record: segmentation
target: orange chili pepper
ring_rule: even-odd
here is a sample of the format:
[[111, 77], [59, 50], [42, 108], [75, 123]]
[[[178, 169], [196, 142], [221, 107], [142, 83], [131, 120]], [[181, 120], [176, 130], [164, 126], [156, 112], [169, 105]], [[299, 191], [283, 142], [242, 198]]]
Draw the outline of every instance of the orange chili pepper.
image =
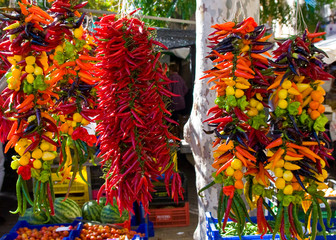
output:
[[227, 154], [222, 157], [218, 158], [218, 160], [213, 163], [212, 166], [213, 168], [218, 169], [220, 164], [222, 164], [229, 160], [233, 158], [233, 155], [230, 153]]
[[20, 109], [19, 108], [18, 113], [26, 112], [27, 111], [34, 107], [35, 105], [33, 101], [32, 101], [26, 105]]
[[258, 40], [260, 42], [264, 42], [268, 40], [273, 34], [270, 34], [270, 35], [263, 37]]
[[236, 146], [236, 147], [235, 149], [239, 152], [245, 157], [253, 161], [254, 161], [258, 160], [251, 154], [246, 150], [244, 149], [240, 146]]
[[29, 94], [25, 100], [15, 108], [20, 109], [26, 106], [31, 103], [34, 99], [36, 97], [32, 94]]
[[231, 166], [231, 161], [232, 163], [233, 158], [229, 160], [219, 168], [216, 172], [216, 176], [218, 176], [221, 172], [225, 170], [230, 166]]
[[282, 142], [282, 137], [280, 137], [278, 138], [270, 143], [270, 144], [265, 147], [265, 149], [269, 149], [280, 146], [281, 144], [282, 146], [283, 140]]
[[235, 153], [236, 158], [237, 158], [242, 162], [245, 167], [247, 167], [248, 163], [247, 165], [248, 160], [239, 152], [237, 150]]
[[18, 126], [18, 121], [16, 121], [18, 120], [14, 121], [14, 123], [13, 123], [11, 128], [8, 134], [7, 139], [7, 140], [11, 139], [16, 131], [16, 130]]
[[31, 15], [27, 15], [29, 16], [25, 18], [25, 22], [27, 23], [32, 21], [34, 16], [34, 14], [29, 14]]
[[101, 61], [96, 57], [94, 57], [86, 55], [79, 55], [79, 59], [81, 60], [94, 61]]
[[27, 10], [26, 6], [25, 6], [20, 2], [17, 3], [19, 4], [21, 11], [21, 13], [26, 16], [29, 14]]
[[57, 99], [59, 99], [59, 95], [55, 93], [48, 90], [43, 90], [45, 91], [38, 90], [38, 92], [42, 93], [55, 97]]

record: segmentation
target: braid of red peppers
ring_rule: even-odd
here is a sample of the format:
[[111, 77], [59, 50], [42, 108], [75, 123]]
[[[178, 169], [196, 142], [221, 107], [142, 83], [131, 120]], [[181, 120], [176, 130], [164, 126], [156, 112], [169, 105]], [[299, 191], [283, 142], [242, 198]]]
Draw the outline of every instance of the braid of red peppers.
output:
[[[269, 164], [267, 168], [273, 171], [276, 178], [275, 186], [277, 190], [277, 198], [280, 202], [279, 213], [276, 218], [275, 232], [279, 231], [283, 239], [289, 239], [293, 237], [303, 238], [301, 225], [297, 223], [295, 210], [302, 205], [307, 220], [311, 213], [313, 217], [311, 239], [315, 239], [318, 218], [325, 236], [325, 227], [323, 221], [319, 201], [325, 203], [328, 215], [328, 224], [330, 223], [331, 213], [330, 208], [324, 197], [323, 189], [329, 188], [324, 182], [328, 175], [324, 167], [328, 164], [327, 159], [333, 159], [331, 155], [332, 149], [328, 149], [330, 139], [325, 132], [325, 125], [329, 120], [325, 117], [323, 104], [325, 92], [321, 85], [323, 80], [329, 80], [334, 77], [324, 71], [322, 59], [326, 54], [313, 45], [326, 33], [321, 32], [309, 33], [307, 29], [302, 36], [295, 36], [281, 43], [274, 52], [275, 60], [270, 62], [277, 77], [269, 88], [274, 90], [271, 99], [273, 106], [272, 119], [274, 141], [267, 146], [270, 151]], [[305, 222], [306, 226], [311, 223]]]
[[[261, 151], [269, 141], [266, 135], [268, 131], [267, 119], [264, 110], [265, 102], [268, 98], [268, 92], [265, 88], [268, 84], [267, 75], [268, 68], [267, 59], [259, 54], [270, 49], [273, 45], [265, 41], [271, 36], [264, 37], [266, 26], [257, 26], [253, 18], [249, 18], [240, 23], [228, 22], [221, 24], [217, 24], [212, 27], [216, 29], [209, 39], [213, 44], [211, 53], [208, 57], [216, 64], [213, 69], [206, 71], [207, 75], [201, 78], [213, 77], [208, 81], [217, 84], [210, 88], [217, 90], [217, 97], [215, 101], [216, 106], [209, 110], [208, 114], [215, 114], [204, 122], [209, 122], [209, 127], [214, 127], [217, 138], [212, 147], [219, 146], [214, 152], [215, 162], [211, 165], [217, 170], [215, 174], [215, 180], [203, 190], [216, 183], [223, 184], [223, 189], [219, 198], [218, 215], [219, 223], [224, 218], [222, 228], [224, 232], [228, 217], [239, 224], [238, 233], [241, 237], [245, 223], [245, 218], [249, 218], [247, 210], [240, 196], [244, 187], [242, 179], [244, 175], [249, 177], [244, 191], [252, 195], [252, 189], [248, 185], [252, 179], [258, 179], [258, 183], [262, 184], [262, 192], [269, 184], [269, 176], [264, 169], [267, 158]], [[262, 212], [263, 198], [261, 192], [258, 203], [258, 225], [260, 233], [265, 234], [269, 227]], [[252, 206], [252, 197], [248, 197], [250, 206]]]
[[[79, 5], [73, 6], [67, 1], [56, 0], [52, 5], [50, 10], [54, 13], [56, 21], [48, 28], [47, 36], [52, 36], [58, 40], [58, 45], [51, 56], [53, 61], [53, 66], [48, 69], [48, 76], [54, 91], [59, 97], [54, 106], [54, 112], [57, 116], [58, 123], [61, 136], [61, 153], [59, 169], [58, 169], [62, 176], [62, 182], [72, 174], [67, 193], [65, 197], [67, 198], [72, 184], [78, 171], [81, 178], [86, 182], [86, 180], [82, 174], [83, 166], [89, 159], [94, 160], [93, 151], [90, 149], [96, 141], [95, 135], [89, 135], [88, 130], [83, 127], [93, 122], [92, 118], [97, 114], [95, 109], [96, 105], [95, 88], [97, 78], [93, 77], [95, 70], [93, 62], [97, 60], [95, 57], [90, 56], [95, 46], [93, 40], [83, 28], [82, 24], [85, 14], [80, 15], [77, 10], [79, 6], [84, 7], [85, 3]], [[56, 38], [52, 35], [57, 32]]]
[[[45, 72], [48, 67], [48, 61], [47, 52], [55, 47], [44, 40], [44, 28], [53, 21], [52, 17], [38, 7], [25, 1], [19, 2], [20, 9], [13, 14], [2, 13], [13, 23], [4, 29], [9, 36], [9, 40], [1, 43], [2, 46], [8, 44], [8, 51], [2, 53], [12, 65], [10, 70], [6, 75], [8, 87], [2, 91], [1, 95], [3, 99], [7, 99], [2, 103], [3, 115], [4, 118], [13, 122], [9, 131], [6, 131], [8, 141], [4, 151], [6, 152], [13, 146], [18, 155], [14, 156], [11, 166], [18, 174], [18, 178], [16, 186], [16, 191], [18, 202], [17, 210], [12, 213], [24, 214], [28, 204], [34, 207], [34, 211], [44, 211], [49, 216], [54, 214], [53, 203], [54, 199], [51, 178], [51, 172], [50, 167], [57, 154], [56, 149], [59, 145], [52, 139], [58, 135], [57, 126], [48, 111], [55, 97], [50, 90]], [[34, 199], [30, 198], [26, 183], [31, 178], [35, 178]], [[1, 121], [1, 129], [3, 130], [7, 127], [6, 122]]]
[[[151, 38], [150, 31], [155, 30], [147, 27], [138, 19], [124, 17], [117, 19], [115, 15], [101, 17], [95, 36], [98, 45], [97, 54], [102, 61], [96, 65], [101, 69], [101, 77], [98, 87], [99, 109], [101, 113], [99, 117], [99, 123], [96, 129], [99, 134], [100, 154], [102, 166], [105, 173], [105, 183], [99, 191], [99, 196], [106, 190], [108, 201], [112, 202], [115, 197], [120, 209], [125, 209], [133, 211], [133, 202], [137, 201], [142, 203], [146, 212], [152, 198], [151, 193], [155, 190], [151, 181], [165, 172], [165, 180], [168, 191], [173, 199], [177, 202], [179, 195], [183, 197], [180, 177], [177, 171], [175, 164], [171, 159], [172, 147], [175, 147], [177, 138], [170, 133], [168, 123], [176, 123], [168, 117], [170, 113], [165, 107], [165, 99], [171, 97], [172, 93], [167, 90], [167, 85], [172, 82], [166, 77], [166, 68], [164, 71], [159, 61], [160, 54], [155, 51], [155, 45], [166, 48]], [[168, 189], [169, 181], [172, 188]]]

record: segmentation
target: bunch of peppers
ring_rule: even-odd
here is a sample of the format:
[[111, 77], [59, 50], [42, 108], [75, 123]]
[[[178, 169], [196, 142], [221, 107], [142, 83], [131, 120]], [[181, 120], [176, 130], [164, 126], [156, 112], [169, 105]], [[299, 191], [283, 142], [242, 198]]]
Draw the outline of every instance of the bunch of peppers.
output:
[[[160, 53], [155, 50], [155, 45], [165, 47], [153, 40], [150, 33], [153, 29], [148, 27], [141, 21], [136, 18], [128, 17], [117, 18], [114, 14], [101, 18], [97, 25], [95, 37], [98, 46], [97, 54], [102, 61], [95, 66], [101, 69], [97, 93], [99, 109], [101, 113], [98, 118], [99, 123], [96, 129], [99, 135], [98, 142], [100, 146], [100, 155], [106, 183], [99, 190], [98, 199], [105, 190], [109, 202], [113, 202], [113, 197], [117, 199], [119, 207], [133, 211], [133, 202], [137, 201], [142, 203], [147, 212], [152, 193], [154, 189], [151, 181], [164, 173], [168, 193], [176, 200], [182, 193], [181, 180], [171, 156], [172, 148], [178, 139], [169, 132], [169, 123], [174, 121], [169, 118], [170, 113], [165, 107], [165, 99], [171, 97], [172, 93], [167, 90], [167, 85], [171, 82], [166, 76], [166, 69], [163, 69], [159, 61]], [[169, 187], [169, 181], [171, 185], [171, 191]]]
[[[330, 221], [331, 215], [330, 207], [324, 198], [321, 189], [327, 187], [324, 181], [328, 174], [324, 168], [328, 158], [332, 159], [331, 150], [327, 148], [328, 139], [324, 127], [327, 121], [324, 115], [323, 98], [325, 93], [321, 85], [323, 80], [329, 80], [332, 76], [323, 71], [322, 51], [313, 46], [317, 38], [325, 33], [304, 33], [303, 37], [295, 37], [284, 42], [274, 51], [275, 61], [266, 51], [273, 47], [270, 43], [265, 42], [270, 36], [262, 37], [266, 30], [265, 26], [259, 26], [250, 17], [237, 24], [230, 22], [214, 25], [215, 31], [208, 39], [214, 43], [209, 57], [215, 64], [214, 68], [206, 72], [205, 78], [212, 77], [209, 81], [216, 84], [210, 88], [217, 91], [216, 105], [207, 112], [214, 115], [205, 121], [214, 129], [216, 139], [213, 146], [219, 145], [214, 152], [215, 162], [211, 165], [217, 170], [214, 174], [215, 180], [201, 190], [202, 191], [218, 182], [224, 186], [219, 197], [218, 214], [219, 223], [224, 216], [223, 231], [228, 218], [238, 223], [239, 235], [243, 232], [245, 217], [249, 219], [246, 207], [239, 202], [242, 190], [251, 210], [257, 207], [257, 216], [258, 232], [263, 236], [268, 230], [273, 232], [273, 239], [279, 231], [282, 239], [304, 238], [301, 224], [297, 216], [297, 212], [301, 204], [306, 214], [306, 229], [311, 229], [311, 238], [315, 239], [318, 218], [323, 230], [325, 230], [319, 202], [325, 203]], [[264, 206], [275, 219], [275, 227], [271, 228], [264, 216]], [[276, 216], [266, 200], [271, 200], [274, 195], [279, 201]], [[246, 181], [243, 188], [241, 180], [244, 176]], [[265, 110], [270, 111], [270, 122]]]
[[[48, 57], [46, 52], [54, 47], [48, 44], [43, 41], [44, 31], [44, 27], [54, 20], [49, 14], [25, 1], [19, 2], [20, 9], [16, 9], [16, 15], [1, 13], [12, 23], [4, 29], [9, 39], [1, 43], [2, 46], [8, 46], [8, 51], [2, 52], [7, 59], [12, 65], [6, 75], [8, 87], [2, 91], [1, 97], [6, 100], [2, 103], [3, 115], [3, 120], [1, 122], [1, 128], [7, 136], [8, 141], [5, 148], [5, 153], [13, 146], [18, 155], [13, 157], [11, 167], [17, 171], [18, 177], [16, 188], [18, 203], [17, 210], [12, 213], [24, 214], [27, 204], [32, 205], [36, 211], [44, 211], [49, 215], [54, 214], [53, 207], [54, 198], [50, 166], [57, 155], [56, 148], [60, 145], [52, 139], [58, 136], [58, 132], [56, 123], [48, 110], [55, 96], [49, 88], [48, 82], [46, 78], [45, 71], [49, 66]], [[35, 199], [31, 199], [27, 188], [26, 181], [32, 178], [35, 179], [33, 191]], [[11, 124], [7, 123], [11, 120]]]
[[[82, 167], [89, 159], [94, 160], [92, 147], [96, 140], [95, 134], [90, 135], [85, 127], [89, 124], [93, 122], [92, 117], [96, 115], [96, 110], [95, 84], [98, 79], [92, 76], [95, 70], [92, 62], [98, 60], [91, 56], [95, 47], [92, 37], [83, 29], [82, 24], [85, 14], [80, 15], [77, 10], [80, 7], [85, 6], [87, 2], [73, 6], [67, 1], [54, 1], [51, 10], [55, 15], [55, 20], [47, 30], [47, 34], [50, 39], [57, 40], [59, 44], [51, 54], [53, 64], [47, 71], [47, 76], [52, 81], [50, 84], [59, 97], [52, 110], [56, 116], [61, 137], [61, 150], [60, 163], [58, 171], [62, 176], [62, 181], [69, 178], [72, 173], [68, 190], [66, 196], [67, 197], [77, 172], [86, 183], [82, 173]], [[77, 20], [73, 17], [79, 17]]]
[[[94, 86], [92, 82], [87, 86], [89, 79], [85, 76], [80, 76], [80, 66], [75, 66], [74, 70], [68, 73], [67, 64], [60, 64], [56, 54], [55, 58], [51, 59], [55, 50], [60, 50], [59, 45], [66, 46], [69, 41], [75, 41], [73, 35], [79, 43], [75, 50], [71, 49], [74, 62], [82, 55], [84, 61], [92, 61], [88, 51], [92, 48], [83, 39], [83, 31], [80, 27], [84, 16], [80, 16], [77, 10], [80, 5], [76, 5], [71, 9], [61, 13], [54, 12], [52, 16], [27, 1], [19, 2], [20, 10], [16, 10], [18, 14], [14, 15], [3, 14], [13, 23], [5, 28], [9, 37], [9, 41], [1, 42], [2, 46], [8, 45], [8, 50], [5, 54], [12, 65], [11, 69], [6, 75], [8, 86], [2, 93], [2, 99], [8, 99], [1, 104], [4, 110], [1, 126], [7, 136], [8, 141], [5, 150], [14, 147], [19, 156], [13, 156], [11, 167], [17, 170], [18, 176], [17, 187], [18, 209], [12, 213], [24, 213], [28, 203], [33, 206], [35, 211], [45, 211], [49, 216], [54, 214], [53, 204], [54, 198], [52, 187], [51, 171], [50, 167], [57, 154], [56, 150], [60, 147], [60, 169], [67, 173], [63, 180], [69, 176], [69, 166], [79, 167], [72, 163], [70, 150], [69, 143], [79, 146], [78, 151], [81, 158], [87, 160], [89, 153], [87, 149], [87, 142], [91, 145], [95, 142], [95, 138], [83, 139], [84, 136], [89, 136], [82, 125], [86, 125], [91, 121], [90, 117], [96, 114], [88, 110], [95, 107], [94, 93], [88, 94]], [[72, 140], [67, 141], [68, 133], [60, 135], [60, 129], [64, 129], [57, 120], [70, 118], [66, 114], [71, 114], [71, 124], [75, 123], [73, 127], [78, 127], [77, 133], [73, 130], [74, 136]], [[30, 198], [25, 181], [35, 178], [33, 190], [34, 200]], [[66, 105], [75, 101], [75, 109], [68, 107], [73, 110], [65, 113]], [[64, 74], [55, 76], [56, 68], [60, 68]], [[80, 89], [80, 84], [85, 83], [84, 89]], [[80, 62], [87, 67], [92, 66], [87, 63]], [[82, 94], [89, 95], [82, 100]], [[79, 15], [79, 19], [75, 21], [75, 15]], [[78, 27], [71, 32], [70, 27]], [[64, 114], [60, 118], [56, 114]], [[58, 5], [56, 0], [52, 5]], [[90, 49], [84, 50], [84, 45]], [[69, 59], [62, 60], [69, 63]], [[90, 104], [86, 98], [90, 99]], [[85, 116], [85, 121], [81, 120]], [[67, 168], [63, 169], [66, 164]], [[59, 4], [63, 4], [62, 0]]]
[[311, 239], [315, 239], [317, 231], [317, 224], [319, 220], [325, 237], [325, 227], [320, 206], [320, 201], [325, 204], [327, 210], [328, 226], [330, 223], [331, 211], [322, 190], [329, 187], [324, 183], [329, 174], [324, 168], [328, 163], [327, 159], [334, 159], [331, 155], [332, 149], [328, 149], [329, 138], [325, 132], [325, 125], [328, 121], [327, 117], [323, 114], [325, 109], [323, 105], [325, 92], [321, 85], [324, 81], [334, 78], [323, 70], [324, 65], [322, 59], [326, 54], [321, 50], [315, 47], [314, 43], [319, 41], [324, 32], [309, 33], [306, 29], [302, 36], [295, 36], [279, 44], [278, 48], [273, 51], [274, 59], [269, 61], [276, 77], [269, 89], [274, 90], [271, 96], [272, 110], [271, 114], [272, 134], [273, 141], [265, 148], [269, 150], [268, 169], [273, 172], [275, 177], [275, 189], [279, 203], [274, 232], [279, 232], [283, 239], [295, 238], [302, 239], [306, 236], [297, 218], [297, 211], [301, 205], [306, 215], [305, 227], [311, 231], [310, 235]]
[[[217, 170], [214, 174], [215, 180], [202, 190], [216, 183], [220, 183], [223, 187], [219, 197], [218, 214], [218, 220], [224, 219], [222, 225], [223, 231], [229, 218], [238, 223], [238, 232], [240, 237], [244, 229], [245, 219], [250, 217], [241, 197], [243, 189], [247, 201], [252, 209], [257, 205], [258, 213], [258, 229], [261, 234], [265, 234], [270, 227], [263, 214], [264, 196], [270, 194], [269, 190], [264, 192], [263, 188], [269, 188], [272, 177], [264, 167], [267, 162], [267, 157], [262, 150], [270, 143], [267, 136], [269, 129], [265, 109], [270, 107], [267, 104], [269, 92], [266, 88], [270, 85], [269, 81], [272, 77], [269, 72], [268, 61], [264, 54], [274, 46], [266, 40], [272, 35], [264, 36], [267, 30], [265, 25], [258, 26], [251, 17], [240, 23], [228, 22], [211, 26], [217, 30], [208, 38], [212, 42], [211, 51], [208, 57], [215, 63], [214, 68], [205, 72], [204, 78], [212, 77], [209, 81], [216, 84], [210, 89], [216, 89], [217, 95], [215, 102], [216, 106], [208, 110], [208, 116], [211, 112], [213, 116], [205, 120], [210, 127], [214, 127], [216, 138], [213, 147], [218, 146], [214, 153], [215, 162], [211, 165]], [[245, 175], [246, 180], [245, 187], [242, 179]]]

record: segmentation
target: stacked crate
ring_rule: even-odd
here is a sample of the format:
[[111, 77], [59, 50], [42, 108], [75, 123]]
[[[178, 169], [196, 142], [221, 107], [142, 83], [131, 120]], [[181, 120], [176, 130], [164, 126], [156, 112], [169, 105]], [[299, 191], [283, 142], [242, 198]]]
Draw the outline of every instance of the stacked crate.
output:
[[185, 174], [180, 173], [183, 189], [184, 187], [183, 200], [180, 196], [179, 199], [178, 204], [173, 201], [166, 191], [166, 187], [164, 182], [164, 178], [160, 178], [153, 182], [155, 192], [152, 193], [153, 200], [150, 203], [149, 216], [149, 220], [153, 222], [155, 228], [170, 227], [188, 226], [190, 222], [189, 213], [189, 203], [187, 197], [187, 180]]
[[[87, 201], [89, 201], [89, 190], [88, 185], [86, 181], [88, 181], [88, 176], [86, 167], [83, 167], [82, 172], [83, 176], [85, 180], [85, 181], [81, 178], [79, 174], [80, 173], [77, 173], [75, 179], [72, 184], [68, 197], [73, 200], [75, 201], [81, 206]], [[65, 179], [62, 183], [62, 178], [61, 174], [56, 173], [52, 173], [53, 188], [54, 188], [55, 197], [64, 197], [66, 194], [68, 190], [70, 179]], [[72, 177], [72, 171], [69, 177], [70, 178]]]

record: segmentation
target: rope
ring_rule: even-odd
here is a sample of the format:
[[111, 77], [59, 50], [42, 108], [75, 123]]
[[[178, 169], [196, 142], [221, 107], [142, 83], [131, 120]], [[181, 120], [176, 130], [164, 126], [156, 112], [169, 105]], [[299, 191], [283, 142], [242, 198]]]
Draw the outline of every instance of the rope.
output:
[[[300, 7], [299, 0], [297, 0], [296, 3], [296, 9], [295, 18], [296, 22], [295, 27], [295, 34], [298, 34], [302, 29], [302, 31], [307, 28], [307, 25], [304, 19], [304, 16]], [[303, 25], [302, 25], [300, 20], [302, 20]]]

